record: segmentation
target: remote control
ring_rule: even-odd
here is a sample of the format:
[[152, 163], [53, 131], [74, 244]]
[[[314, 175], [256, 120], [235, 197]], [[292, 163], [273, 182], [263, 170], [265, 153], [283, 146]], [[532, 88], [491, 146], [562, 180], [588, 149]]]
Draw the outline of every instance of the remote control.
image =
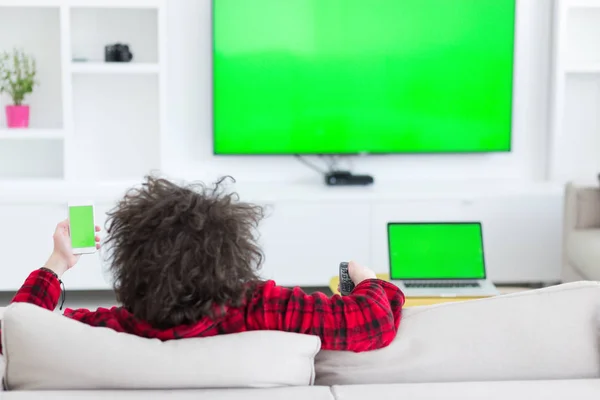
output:
[[348, 295], [351, 293], [355, 286], [350, 277], [348, 271], [348, 262], [340, 262], [339, 282], [341, 295], [344, 296]]

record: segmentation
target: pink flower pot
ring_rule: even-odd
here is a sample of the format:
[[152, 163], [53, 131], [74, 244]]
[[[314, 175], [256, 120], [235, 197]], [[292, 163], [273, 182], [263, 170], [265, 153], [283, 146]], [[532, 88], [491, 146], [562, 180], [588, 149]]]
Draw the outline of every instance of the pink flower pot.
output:
[[29, 125], [29, 106], [21, 106], [11, 105], [6, 107], [6, 119], [8, 128], [27, 128]]

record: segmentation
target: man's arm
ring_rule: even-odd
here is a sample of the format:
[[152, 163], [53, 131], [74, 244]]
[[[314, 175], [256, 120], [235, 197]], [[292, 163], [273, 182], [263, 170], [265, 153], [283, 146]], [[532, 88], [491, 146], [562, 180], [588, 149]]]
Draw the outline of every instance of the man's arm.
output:
[[[60, 281], [62, 275], [76, 264], [80, 256], [74, 254], [71, 245], [68, 219], [59, 223], [56, 228], [53, 236], [54, 248], [52, 253], [48, 260], [42, 269], [35, 270], [29, 276], [13, 298], [11, 303], [30, 303], [52, 311], [56, 308], [61, 294]], [[100, 240], [99, 236], [95, 236], [96, 248], [100, 248], [99, 242]], [[101, 227], [96, 226], [94, 231], [99, 232]], [[0, 344], [0, 353], [2, 352]]]
[[401, 310], [405, 300], [403, 293], [394, 285], [378, 279], [365, 279], [357, 285], [351, 295], [342, 297], [338, 295], [328, 298], [324, 293], [306, 294], [299, 288], [290, 289], [277, 286], [271, 281], [266, 283], [249, 304], [247, 322], [249, 329], [278, 330], [316, 335], [320, 337], [323, 350], [344, 350], [358, 352], [382, 348], [390, 344], [396, 336], [401, 316]]
[[60, 282], [56, 275], [50, 271], [45, 269], [39, 269], [32, 272], [18, 291], [10, 303], [29, 303], [53, 311], [57, 306], [61, 293]]
[[[80, 256], [73, 253], [70, 236], [68, 219], [58, 224], [53, 236], [54, 248], [52, 253], [43, 268], [32, 272], [11, 302], [11, 303], [20, 302], [30, 303], [52, 311], [56, 308], [61, 294], [60, 281], [62, 275], [76, 264]], [[95, 236], [96, 248], [100, 248], [99, 242], [100, 238]], [[94, 231], [99, 232], [101, 227], [96, 226]]]

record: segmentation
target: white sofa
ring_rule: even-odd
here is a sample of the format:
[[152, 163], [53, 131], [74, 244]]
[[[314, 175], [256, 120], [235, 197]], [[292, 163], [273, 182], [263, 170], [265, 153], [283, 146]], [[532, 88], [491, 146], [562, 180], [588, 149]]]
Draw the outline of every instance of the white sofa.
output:
[[254, 332], [208, 338], [161, 342], [118, 333], [102, 328], [92, 328], [33, 306], [22, 304], [9, 306], [3, 319], [3, 350], [6, 358], [5, 385], [12, 390], [0, 393], [0, 399], [55, 398], [86, 398], [143, 399], [168, 397], [182, 399], [329, 399], [349, 400], [358, 399], [499, 399], [516, 398], [539, 399], [600, 399], [600, 283], [580, 282], [487, 299], [424, 307], [406, 308], [396, 340], [387, 348], [372, 352], [358, 353], [320, 351], [317, 337], [276, 332]]

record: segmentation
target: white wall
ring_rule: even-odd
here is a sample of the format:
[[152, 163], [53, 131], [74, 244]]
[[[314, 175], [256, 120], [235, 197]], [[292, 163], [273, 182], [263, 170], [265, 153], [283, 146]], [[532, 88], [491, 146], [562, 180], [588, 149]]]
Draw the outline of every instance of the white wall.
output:
[[[385, 223], [392, 220], [460, 220], [471, 219], [484, 221], [486, 249], [490, 277], [498, 282], [551, 281], [559, 280], [561, 260], [562, 193], [559, 187], [543, 187], [540, 191], [525, 189], [515, 195], [503, 196], [500, 190], [487, 192], [491, 181], [511, 182], [526, 188], [546, 178], [551, 62], [552, 0], [518, 0], [513, 131], [513, 152], [506, 154], [477, 155], [399, 156], [375, 156], [352, 159], [357, 172], [372, 173], [378, 181], [377, 192], [402, 191], [415, 198], [373, 207], [370, 223], [363, 221], [360, 206], [348, 215], [326, 213], [327, 201], [318, 202], [319, 195], [328, 196], [324, 188], [319, 191], [319, 176], [290, 157], [216, 157], [212, 155], [212, 17], [211, 0], [169, 0], [168, 16], [169, 69], [168, 74], [168, 121], [169, 133], [163, 153], [162, 166], [170, 174], [189, 179], [210, 180], [226, 173], [238, 179], [242, 199], [247, 199], [259, 189], [244, 189], [244, 184], [254, 182], [287, 182], [288, 191], [315, 191], [316, 203], [314, 211], [307, 211], [312, 205], [300, 200], [277, 204], [263, 228], [266, 238], [265, 249], [267, 254], [266, 275], [287, 283], [317, 283], [334, 273], [333, 263], [341, 258], [362, 257], [377, 270], [383, 272], [387, 270]], [[339, 239], [335, 226], [343, 229], [361, 229], [360, 240]], [[464, 193], [472, 190], [484, 197], [473, 202], [472, 197]], [[276, 185], [265, 193], [282, 192], [283, 188]], [[428, 195], [420, 196], [419, 188], [427, 187]], [[357, 200], [350, 194], [347, 203]], [[324, 229], [319, 228], [319, 218], [323, 221]], [[364, 238], [363, 229], [369, 232]], [[310, 249], [308, 254], [300, 249]]]
[[[212, 65], [211, 55], [212, 49], [211, 0], [169, 0], [168, 18], [169, 54], [168, 103], [169, 141], [163, 161], [167, 172], [194, 179], [209, 179], [227, 173], [242, 181], [297, 181], [311, 179], [316, 181], [319, 177], [290, 157], [216, 157], [212, 155]], [[356, 170], [372, 174], [380, 181], [401, 180], [443, 180], [504, 179], [527, 181], [544, 179], [547, 152], [548, 110], [551, 48], [550, 44], [552, 7], [552, 1], [518, 0], [513, 151], [507, 154], [478, 155], [408, 156], [374, 156], [354, 160]]]
[[598, 181], [597, 176], [600, 166], [600, 96], [600, 1], [581, 2], [566, 0], [556, 1], [554, 53], [555, 64], [553, 74], [553, 95], [551, 135], [550, 179], [555, 182], [575, 181], [579, 183], [596, 185]]
[[[559, 277], [562, 206], [560, 187], [532, 184], [545, 178], [550, 64], [551, 0], [520, 0], [518, 9], [513, 152], [506, 154], [471, 156], [383, 156], [354, 159], [356, 170], [374, 174], [379, 181], [394, 182], [369, 188], [329, 189], [319, 182], [320, 177], [290, 157], [253, 157], [225, 158], [212, 156], [211, 0], [168, 0], [167, 130], [160, 142], [160, 165], [167, 174], [180, 178], [210, 180], [225, 173], [235, 176], [242, 199], [275, 205], [261, 230], [266, 254], [265, 276], [276, 278], [280, 284], [323, 285], [336, 271], [337, 261], [353, 258], [367, 263], [381, 273], [387, 270], [385, 226], [387, 221], [420, 220], [480, 220], [484, 222], [484, 234], [490, 277], [499, 282], [553, 281]], [[19, 265], [2, 275], [0, 290], [11, 290], [19, 285], [30, 270], [44, 261], [50, 244], [48, 234], [65, 213], [64, 202], [77, 192], [81, 196], [82, 186], [68, 186], [69, 193], [37, 184], [30, 194], [15, 195], [15, 201], [0, 195], [0, 220], [16, 229], [0, 233], [0, 254], [9, 254], [8, 265]], [[93, 94], [97, 92], [106, 108], [115, 87], [137, 88], [138, 81], [125, 76], [108, 85], [99, 79], [102, 90], [97, 90], [83, 77], [77, 77], [74, 98], [80, 106], [95, 107]], [[64, 281], [71, 289], [103, 289], [108, 287], [97, 257], [87, 257]], [[89, 191], [98, 205], [100, 219], [113, 200], [101, 186]], [[99, 113], [76, 112], [79, 123], [94, 126]], [[99, 177], [115, 179], [135, 178], [120, 173], [116, 166]], [[139, 89], [126, 94], [142, 99], [158, 97], [153, 92]], [[111, 153], [111, 147], [92, 142], [95, 157]], [[98, 132], [96, 139], [111, 144], [118, 135], [114, 131], [104, 136]], [[134, 143], [146, 131], [141, 131], [122, 139]], [[29, 251], [31, 241], [39, 244], [39, 251]], [[154, 151], [147, 165], [155, 165]], [[29, 241], [17, 241], [14, 237], [27, 237]], [[515, 184], [499, 185], [501, 179]], [[85, 140], [85, 132], [80, 128], [79, 134]], [[132, 119], [144, 118], [135, 112]], [[291, 185], [276, 184], [285, 181]]]

